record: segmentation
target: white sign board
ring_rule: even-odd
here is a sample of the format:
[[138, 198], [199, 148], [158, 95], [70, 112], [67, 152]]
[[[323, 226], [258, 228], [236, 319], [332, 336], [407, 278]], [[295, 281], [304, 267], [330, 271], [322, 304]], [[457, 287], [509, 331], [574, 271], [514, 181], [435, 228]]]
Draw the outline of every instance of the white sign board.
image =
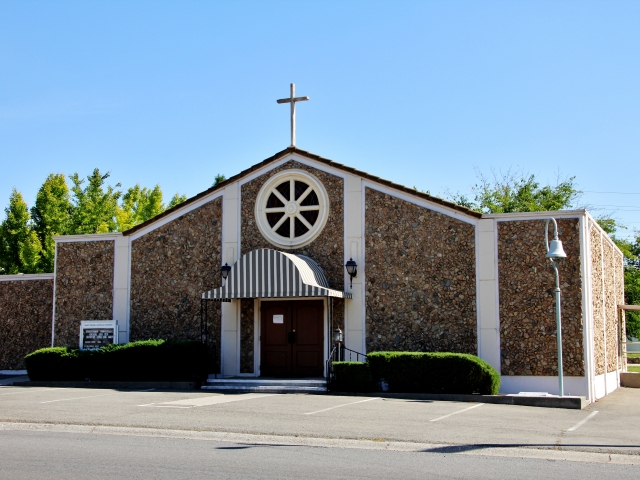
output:
[[93, 349], [97, 349], [110, 344], [118, 344], [118, 324], [117, 320], [103, 321], [81, 321], [80, 334], [80, 349], [86, 350]]
[[283, 315], [273, 315], [273, 323], [276, 324], [283, 324]]

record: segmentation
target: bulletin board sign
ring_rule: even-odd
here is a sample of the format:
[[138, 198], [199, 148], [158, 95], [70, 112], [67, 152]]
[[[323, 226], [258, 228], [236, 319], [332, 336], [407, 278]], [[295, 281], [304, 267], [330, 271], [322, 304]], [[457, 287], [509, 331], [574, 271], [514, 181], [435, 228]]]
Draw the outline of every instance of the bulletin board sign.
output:
[[81, 321], [80, 334], [80, 349], [85, 350], [94, 350], [110, 344], [118, 344], [118, 324], [117, 320], [111, 320], [107, 321]]

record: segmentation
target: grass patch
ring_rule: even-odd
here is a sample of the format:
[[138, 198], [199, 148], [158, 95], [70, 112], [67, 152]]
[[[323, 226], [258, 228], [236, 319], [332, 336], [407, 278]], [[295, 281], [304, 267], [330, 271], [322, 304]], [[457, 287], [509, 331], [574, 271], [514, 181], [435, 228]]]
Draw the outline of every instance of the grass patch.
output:
[[634, 358], [640, 358], [640, 353], [627, 353], [627, 357]]
[[640, 373], [640, 365], [628, 365], [627, 367], [627, 371], [630, 372], [636, 372]]

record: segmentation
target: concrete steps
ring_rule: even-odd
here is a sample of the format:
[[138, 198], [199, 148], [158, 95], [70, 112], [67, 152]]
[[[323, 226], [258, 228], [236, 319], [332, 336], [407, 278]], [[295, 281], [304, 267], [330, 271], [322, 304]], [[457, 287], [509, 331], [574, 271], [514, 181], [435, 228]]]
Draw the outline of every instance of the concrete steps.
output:
[[326, 379], [321, 378], [315, 379], [274, 379], [252, 378], [208, 378], [201, 388], [209, 391], [247, 393], [327, 393], [327, 388]]

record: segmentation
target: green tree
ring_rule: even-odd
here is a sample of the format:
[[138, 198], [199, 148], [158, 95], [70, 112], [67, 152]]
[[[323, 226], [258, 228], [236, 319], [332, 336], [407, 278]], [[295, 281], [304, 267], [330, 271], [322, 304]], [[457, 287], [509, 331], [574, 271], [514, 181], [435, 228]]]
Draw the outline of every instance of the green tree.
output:
[[165, 209], [163, 202], [163, 193], [158, 184], [151, 190], [145, 187], [142, 189], [138, 183], [133, 187], [129, 188], [122, 198], [121, 206], [119, 207], [117, 215], [118, 225], [118, 230], [123, 231], [148, 220], [163, 212]]
[[64, 174], [55, 174], [51, 173], [46, 179], [37, 194], [35, 205], [31, 209], [31, 214], [34, 230], [42, 247], [41, 262], [41, 269], [46, 272], [52, 272], [54, 265], [55, 243], [52, 236], [69, 234], [72, 206], [70, 199], [70, 192]]
[[222, 183], [228, 179], [222, 174], [217, 174], [214, 178], [214, 182], [212, 185], [212, 187], [214, 187]]
[[569, 208], [572, 203], [581, 192], [577, 190], [574, 182], [575, 176], [554, 185], [541, 185], [534, 175], [510, 170], [503, 174], [493, 173], [493, 179], [490, 179], [479, 173], [479, 182], [473, 189], [478, 210], [484, 213], [500, 213], [546, 211], [551, 211]]
[[169, 204], [167, 205], [167, 209], [173, 208], [174, 207], [187, 200], [187, 198], [186, 194], [182, 194], [176, 193], [170, 200]]
[[[71, 189], [73, 193], [72, 201], [73, 207], [71, 218], [71, 232], [78, 234], [89, 234], [113, 232], [117, 230], [118, 202], [123, 192], [105, 184], [111, 173], [102, 174], [96, 167], [91, 175], [87, 177], [88, 184], [83, 188], [84, 179], [81, 179], [76, 172], [69, 177], [74, 185]], [[114, 187], [120, 187], [121, 183], [117, 183]]]
[[14, 188], [9, 200], [9, 205], [5, 210], [6, 217], [0, 225], [0, 271], [4, 274], [29, 273], [38, 273], [39, 269], [39, 261], [42, 248], [36, 234], [31, 228], [29, 211], [21, 193]]

